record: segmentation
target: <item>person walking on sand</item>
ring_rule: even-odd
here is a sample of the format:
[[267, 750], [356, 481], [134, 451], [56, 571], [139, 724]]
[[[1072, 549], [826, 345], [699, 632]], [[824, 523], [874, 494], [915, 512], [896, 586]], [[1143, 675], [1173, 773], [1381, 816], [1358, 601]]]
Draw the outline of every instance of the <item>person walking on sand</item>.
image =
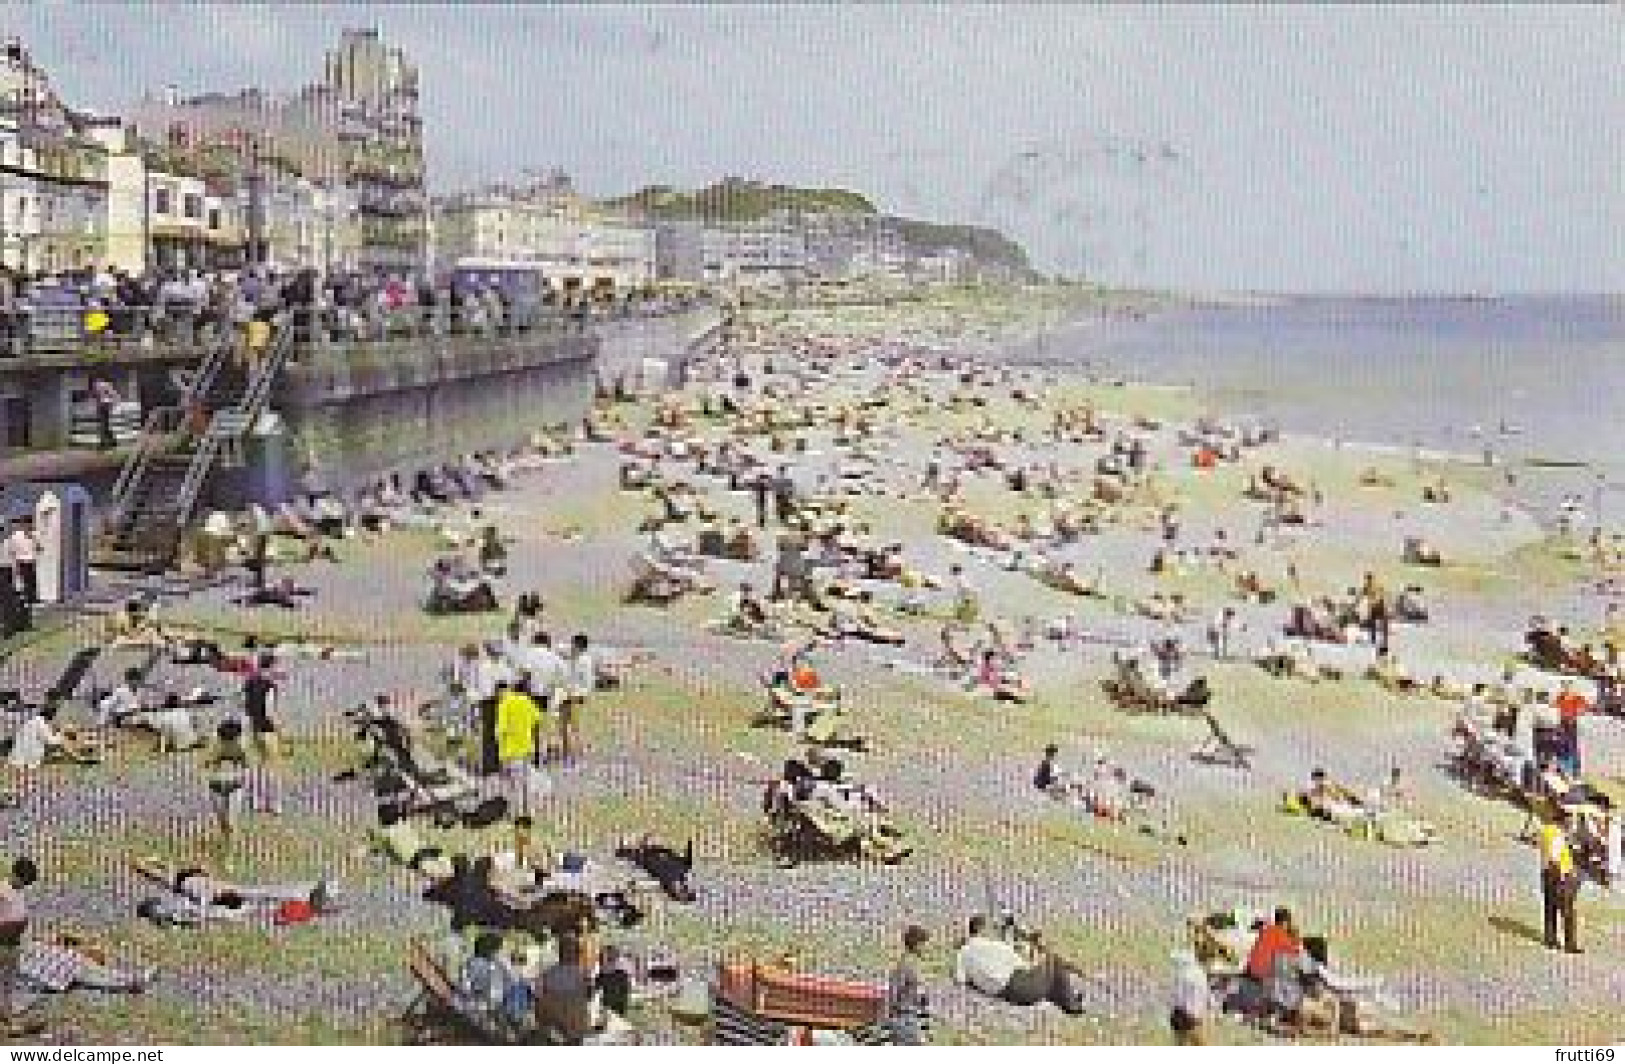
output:
[[767, 526], [769, 509], [769, 501], [773, 490], [772, 477], [764, 470], [752, 481], [752, 491], [758, 528], [765, 530]]
[[922, 1046], [928, 1041], [930, 1019], [929, 1000], [924, 990], [918, 966], [930, 937], [928, 930], [916, 925], [909, 925], [902, 934], [902, 952], [888, 979], [887, 1002], [888, 1025], [895, 1045]]
[[1538, 839], [1541, 857], [1541, 882], [1543, 906], [1544, 944], [1550, 949], [1558, 949], [1558, 925], [1561, 920], [1563, 934], [1563, 949], [1572, 955], [1583, 952], [1577, 944], [1576, 919], [1576, 903], [1579, 886], [1579, 880], [1571, 845], [1561, 821], [1562, 813], [1553, 813], [1540, 830]]
[[280, 737], [272, 715], [277, 701], [278, 689], [273, 672], [275, 660], [271, 654], [265, 653], [258, 658], [257, 665], [243, 681], [244, 713], [248, 720], [259, 765], [256, 810], [278, 816], [281, 812], [279, 790]]
[[217, 726], [215, 743], [204, 762], [211, 809], [221, 844], [228, 847], [233, 840], [246, 785], [248, 756], [242, 742], [242, 723], [235, 718], [227, 718]]
[[590, 651], [588, 636], [579, 633], [572, 637], [570, 650], [565, 659], [558, 700], [560, 755], [564, 764], [571, 765], [580, 751], [579, 732], [580, 717], [590, 696], [596, 688], [596, 663]]

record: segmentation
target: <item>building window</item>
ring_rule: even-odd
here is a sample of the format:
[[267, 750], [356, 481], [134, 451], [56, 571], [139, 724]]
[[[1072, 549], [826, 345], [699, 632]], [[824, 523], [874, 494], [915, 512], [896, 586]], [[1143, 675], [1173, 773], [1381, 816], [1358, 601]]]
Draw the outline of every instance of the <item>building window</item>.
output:
[[207, 221], [207, 226], [210, 231], [218, 231], [221, 227], [221, 211], [217, 208], [208, 210]]
[[153, 212], [160, 215], [170, 215], [172, 206], [170, 189], [161, 187], [154, 190], [154, 197]]
[[183, 209], [184, 217], [191, 219], [201, 219], [203, 214], [202, 196], [193, 194], [183, 196]]

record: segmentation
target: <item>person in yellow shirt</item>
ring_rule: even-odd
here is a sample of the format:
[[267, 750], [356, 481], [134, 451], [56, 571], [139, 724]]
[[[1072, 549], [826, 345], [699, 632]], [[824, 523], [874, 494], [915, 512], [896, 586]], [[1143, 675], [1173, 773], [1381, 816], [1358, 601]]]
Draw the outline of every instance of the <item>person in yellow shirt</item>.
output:
[[532, 800], [546, 795], [547, 781], [535, 764], [542, 713], [540, 706], [523, 686], [510, 686], [500, 684], [497, 693], [495, 732], [498, 757], [504, 774], [513, 786], [521, 815], [530, 815]]
[[1575, 906], [1579, 887], [1579, 879], [1572, 850], [1559, 813], [1550, 817], [1540, 830], [1538, 840], [1542, 861], [1541, 877], [1544, 923], [1544, 943], [1550, 949], [1558, 949], [1557, 926], [1561, 918], [1565, 951], [1572, 954], [1584, 952], [1577, 945]]

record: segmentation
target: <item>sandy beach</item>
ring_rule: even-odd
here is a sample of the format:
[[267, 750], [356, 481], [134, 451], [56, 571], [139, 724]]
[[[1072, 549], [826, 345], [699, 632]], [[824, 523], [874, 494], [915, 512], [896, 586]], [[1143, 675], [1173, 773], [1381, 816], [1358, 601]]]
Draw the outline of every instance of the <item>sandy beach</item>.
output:
[[[700, 408], [729, 382], [698, 379], [680, 396], [689, 440], [727, 439], [791, 470], [800, 492], [838, 494], [870, 540], [902, 543], [908, 567], [942, 580], [911, 613], [896, 585], [868, 581], [874, 612], [906, 638], [901, 647], [822, 639], [813, 657], [870, 744], [847, 763], [907, 832], [914, 852], [898, 865], [822, 861], [783, 869], [762, 843], [761, 786], [800, 745], [782, 731], [751, 726], [787, 640], [743, 640], [708, 631], [738, 584], [773, 585], [772, 538], [758, 562], [706, 561], [720, 592], [657, 607], [622, 602], [655, 500], [617, 487], [624, 448], [583, 441], [478, 505], [511, 542], [501, 599], [538, 591], [555, 641], [586, 632], [595, 645], [640, 655], [621, 689], [595, 694], [584, 713], [585, 756], [559, 770], [536, 829], [551, 850], [603, 854], [638, 833], [696, 845], [696, 904], [658, 906], [627, 941], [672, 952], [687, 973], [706, 974], [718, 958], [794, 954], [803, 970], [883, 981], [905, 924], [924, 924], [935, 936], [923, 965], [940, 1043], [1166, 1043], [1170, 952], [1185, 948], [1188, 915], [1287, 904], [1347, 970], [1380, 977], [1399, 1010], [1442, 1042], [1603, 1044], [1619, 1037], [1625, 894], [1588, 884], [1578, 900], [1584, 956], [1543, 950], [1536, 851], [1519, 837], [1524, 811], [1471, 790], [1446, 770], [1460, 700], [1392, 691], [1362, 676], [1374, 652], [1359, 642], [1325, 651], [1348, 675], [1315, 683], [1270, 675], [1250, 660], [1279, 634], [1292, 597], [1339, 596], [1370, 573], [1386, 587], [1422, 586], [1432, 609], [1427, 624], [1394, 626], [1392, 653], [1419, 681], [1492, 682], [1518, 656], [1530, 615], [1543, 614], [1600, 644], [1606, 599], [1579, 537], [1559, 537], [1497, 495], [1496, 473], [1460, 456], [1289, 433], [1203, 469], [1178, 433], [1211, 412], [1191, 388], [1091, 382], [1061, 366], [1020, 361], [1049, 332], [1100, 310], [1029, 295], [749, 315], [733, 347], [756, 401], [767, 384], [830, 412], [886, 397], [861, 441], [863, 476], [843, 475], [854, 453], [830, 422], [781, 431], [782, 453]], [[249, 922], [197, 930], [153, 927], [133, 914], [151, 887], [129, 871], [136, 855], [185, 863], [207, 850], [203, 774], [197, 758], [121, 741], [101, 766], [47, 765], [0, 820], [7, 849], [36, 851], [44, 873], [34, 906], [43, 924], [84, 928], [161, 972], [144, 996], [51, 998], [52, 1036], [63, 1042], [390, 1042], [414, 989], [403, 960], [408, 941], [446, 935], [446, 911], [422, 900], [422, 877], [369, 851], [364, 830], [376, 818], [365, 786], [333, 781], [360, 749], [341, 712], [384, 690], [409, 704], [436, 695], [459, 645], [500, 637], [506, 614], [430, 618], [420, 609], [426, 568], [444, 549], [431, 531], [398, 531], [338, 545], [339, 561], [279, 566], [315, 592], [298, 610], [244, 610], [222, 586], [162, 605], [165, 623], [340, 644], [365, 660], [286, 662], [281, 711], [288, 738], [281, 816], [253, 815], [227, 866], [237, 878], [277, 881], [333, 873], [348, 890], [343, 911], [299, 928]], [[1061, 500], [1086, 496], [1107, 443], [1048, 441], [1055, 412], [1089, 407], [1106, 431], [1143, 437], [1147, 470], [1125, 503], [1104, 508], [1101, 531], [1042, 551], [1100, 579], [1099, 595], [1079, 598], [1043, 584], [1002, 553], [937, 534], [945, 504], [921, 480], [944, 438], [983, 435], [1005, 468], [1058, 466]], [[1084, 1014], [1006, 1005], [952, 985], [952, 946], [971, 912], [1008, 906], [1082, 969]], [[1213, 690], [1209, 711], [1254, 752], [1249, 770], [1191, 760], [1209, 728], [1199, 716], [1123, 712], [1102, 691], [1116, 650], [1176, 635]], [[1032, 697], [1005, 703], [931, 671], [957, 565], [987, 618], [1039, 631], [1066, 615], [1082, 635], [1064, 644], [1042, 638], [1016, 656]], [[1412, 813], [1437, 828], [1433, 846], [1393, 847], [1278, 808], [1317, 768], [1363, 792], [1401, 770]], [[1073, 768], [1105, 755], [1156, 789], [1147, 819], [1118, 824], [1035, 792], [1031, 773], [1049, 742]], [[991, 470], [961, 474], [956, 506], [992, 524], [1044, 519], [1054, 501]], [[0, 687], [41, 691], [97, 628], [80, 618], [0, 664]], [[1269, 527], [1243, 489], [1267, 465], [1307, 487], [1304, 525]], [[1587, 777], [1617, 785], [1625, 775], [1625, 722], [1596, 714], [1580, 720]], [[755, 525], [751, 494], [663, 460], [721, 520]], [[1222, 539], [1237, 557], [1147, 571], [1166, 507], [1178, 510], [1177, 545], [1196, 551]], [[650, 1042], [693, 1041], [697, 1036], [651, 1004], [632, 1018]], [[485, 852], [508, 828], [429, 830], [447, 852]], [[617, 405], [621, 442], [647, 441], [658, 400]], [[235, 690], [232, 679], [162, 663], [158, 683]], [[1205, 628], [1226, 605], [1237, 611], [1230, 654], [1210, 658]], [[1150, 620], [1136, 605], [1176, 593], [1189, 607], [1185, 622]], [[1237, 598], [1234, 576], [1245, 568], [1283, 596], [1266, 605]], [[966, 350], [988, 356], [972, 384], [931, 359]], [[1225, 1019], [1210, 1034], [1223, 1043], [1277, 1043], [1276, 1037]], [[1444, 559], [1436, 568], [1404, 563], [1405, 540], [1426, 540]], [[906, 347], [921, 369], [903, 380], [876, 356]], [[110, 649], [95, 668], [105, 684], [138, 652]], [[798, 368], [797, 345], [835, 352], [817, 372]], [[1560, 678], [1524, 669], [1525, 683], [1554, 690]], [[1423, 488], [1443, 484], [1450, 501], [1424, 503]]]

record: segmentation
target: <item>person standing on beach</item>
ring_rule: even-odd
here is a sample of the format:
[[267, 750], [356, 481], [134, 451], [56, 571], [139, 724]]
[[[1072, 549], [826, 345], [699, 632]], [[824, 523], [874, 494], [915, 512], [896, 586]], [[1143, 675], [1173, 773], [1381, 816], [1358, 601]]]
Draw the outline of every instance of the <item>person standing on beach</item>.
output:
[[579, 633], [572, 637], [570, 652], [565, 659], [558, 703], [560, 746], [561, 758], [566, 765], [571, 764], [577, 755], [579, 717], [596, 685], [596, 664], [589, 650], [589, 641], [587, 635]]
[[1582, 769], [1579, 729], [1579, 719], [1589, 707], [1588, 700], [1576, 690], [1572, 681], [1564, 680], [1553, 703], [1559, 714], [1559, 731], [1562, 736], [1564, 748], [1560, 759], [1565, 772], [1573, 778], [1579, 778]]
[[795, 485], [790, 475], [788, 466], [781, 465], [773, 481], [772, 487], [777, 519], [781, 525], [788, 524], [795, 513]]
[[222, 846], [230, 846], [234, 836], [243, 793], [246, 786], [248, 756], [241, 741], [242, 723], [235, 718], [227, 718], [217, 726], [215, 744], [204, 762], [211, 809]]
[[1234, 607], [1226, 606], [1215, 616], [1209, 627], [1208, 636], [1211, 653], [1216, 659], [1224, 660], [1230, 657], [1230, 642], [1236, 622], [1237, 615]]
[[15, 575], [18, 590], [25, 604], [38, 605], [38, 559], [40, 551], [40, 543], [32, 528], [25, 522], [18, 522], [6, 540], [6, 552]]
[[764, 469], [755, 479], [752, 484], [752, 491], [758, 528], [763, 530], [767, 529], [769, 499], [773, 489], [772, 478]]
[[1584, 952], [1577, 946], [1576, 917], [1576, 903], [1579, 886], [1579, 879], [1571, 846], [1559, 812], [1548, 817], [1539, 834], [1544, 933], [1544, 943], [1548, 949], [1558, 949], [1558, 923], [1562, 923], [1564, 951], [1573, 954]]
[[904, 930], [902, 937], [903, 950], [888, 979], [887, 1000], [887, 1022], [895, 1044], [907, 1046], [924, 1045], [929, 1034], [929, 1000], [924, 991], [918, 965], [930, 937], [928, 931], [918, 925], [911, 925]]
[[546, 778], [534, 764], [538, 750], [538, 740], [543, 713], [522, 679], [516, 686], [500, 685], [497, 700], [495, 732], [498, 746], [498, 754], [504, 773], [514, 791], [515, 803], [523, 815], [530, 815], [534, 807], [533, 799], [544, 798], [550, 790]]
[[248, 720], [259, 765], [256, 809], [278, 816], [281, 810], [278, 789], [278, 766], [281, 754], [279, 735], [272, 715], [278, 692], [273, 673], [274, 657], [267, 653], [260, 656], [254, 669], [246, 676], [243, 686], [244, 713]]
[[20, 978], [19, 969], [24, 937], [29, 921], [28, 903], [24, 892], [38, 881], [38, 869], [33, 859], [22, 857], [14, 860], [7, 880], [0, 884], [0, 1031], [12, 1034], [16, 1025], [16, 996]]

